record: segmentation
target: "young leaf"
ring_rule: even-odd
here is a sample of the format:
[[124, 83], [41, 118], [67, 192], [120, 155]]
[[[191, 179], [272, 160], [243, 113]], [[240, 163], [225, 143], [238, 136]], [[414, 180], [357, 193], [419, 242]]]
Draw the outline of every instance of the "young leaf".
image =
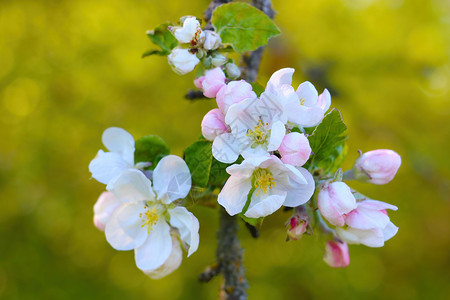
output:
[[348, 137], [347, 132], [347, 127], [343, 121], [340, 112], [336, 109], [334, 109], [328, 113], [319, 125], [315, 129], [312, 134], [308, 137], [312, 151], [314, 154], [308, 162], [306, 166], [310, 171], [321, 170], [327, 173], [333, 173], [339, 168], [343, 161], [347, 152], [346, 141]]
[[222, 5], [216, 8], [213, 12], [211, 21], [214, 27], [219, 34], [224, 44], [229, 44], [238, 52], [243, 52], [256, 50], [259, 47], [267, 44], [269, 38], [273, 37], [281, 33], [280, 31], [270, 18], [261, 11], [249, 4], [236, 2]]
[[200, 140], [195, 142], [187, 148], [185, 150], [184, 157], [185, 161], [189, 168], [191, 173], [192, 181], [192, 186], [203, 187], [207, 187], [210, 176], [211, 171], [212, 159], [212, 146], [210, 141]]
[[[144, 53], [143, 57], [154, 54], [162, 55], [166, 55], [170, 54], [171, 50], [177, 46], [178, 42], [168, 28], [171, 24], [162, 24], [157, 27], [153, 30], [147, 31], [147, 35], [153, 43], [161, 48], [161, 51], [157, 52], [153, 51], [149, 51]], [[144, 55], [149, 52], [151, 54]]]
[[253, 91], [255, 92], [258, 97], [265, 91], [265, 88], [260, 84], [256, 82], [250, 83], [252, 86]]
[[135, 159], [135, 163], [142, 162], [148, 162], [152, 163], [149, 169], [154, 169], [161, 158], [162, 158], [170, 153], [169, 147], [167, 145], [160, 137], [152, 135], [142, 137], [135, 142], [135, 154], [134, 152]]
[[142, 54], [142, 58], [144, 58], [148, 56], [155, 55], [163, 56], [167, 55], [167, 53], [163, 51], [159, 50], [149, 50], [147, 51]]

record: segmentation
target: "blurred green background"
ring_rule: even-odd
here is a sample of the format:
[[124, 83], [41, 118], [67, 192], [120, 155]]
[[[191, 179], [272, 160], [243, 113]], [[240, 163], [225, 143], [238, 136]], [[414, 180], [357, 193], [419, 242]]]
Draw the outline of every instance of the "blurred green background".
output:
[[[167, 20], [175, 21], [183, 15], [201, 16], [209, 1], [92, 0], [0, 0], [0, 9], [0, 299], [216, 299], [219, 278], [208, 284], [197, 283], [197, 275], [214, 260], [217, 213], [211, 209], [199, 207], [190, 208], [200, 220], [201, 247], [191, 258], [185, 259], [178, 271], [159, 281], [149, 279], [135, 267], [132, 252], [114, 251], [92, 224], [92, 206], [105, 187], [89, 177], [88, 164], [101, 146], [101, 132], [109, 126], [122, 126], [137, 138], [147, 134], [157, 134], [167, 141], [174, 154], [181, 155], [184, 148], [199, 136], [202, 116], [215, 105], [213, 101], [189, 102], [182, 97], [192, 85], [193, 73], [181, 77], [172, 72], [165, 58], [155, 57], [140, 59], [140, 54], [152, 47], [144, 32]], [[342, 111], [350, 133], [347, 167], [351, 166], [358, 149], [392, 148], [402, 155], [403, 164], [395, 180], [388, 185], [378, 186], [350, 183], [356, 188], [374, 198], [397, 205], [400, 211], [389, 214], [394, 223], [400, 227], [399, 233], [381, 249], [374, 249], [362, 246], [350, 246], [351, 264], [347, 269], [331, 269], [322, 261], [323, 245], [313, 237], [286, 243], [284, 223], [291, 214], [280, 211], [266, 219], [259, 240], [252, 239], [244, 227], [240, 233], [245, 252], [250, 299], [449, 299], [450, 295], [450, 121], [450, 2], [446, 0], [332, 0], [300, 1], [275, 0], [276, 20], [283, 35], [273, 40], [264, 57], [258, 81], [264, 85], [272, 72], [283, 67], [295, 67], [295, 83], [310, 79], [320, 90], [327, 86], [332, 92], [332, 105]]]

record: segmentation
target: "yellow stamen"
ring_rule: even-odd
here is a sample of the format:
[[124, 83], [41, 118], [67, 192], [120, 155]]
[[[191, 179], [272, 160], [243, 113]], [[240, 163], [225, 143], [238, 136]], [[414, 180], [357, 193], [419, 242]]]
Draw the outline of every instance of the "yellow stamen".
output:
[[276, 187], [276, 182], [274, 177], [273, 177], [271, 172], [266, 169], [256, 169], [253, 174], [254, 178], [254, 184], [257, 190], [256, 196], [259, 196], [260, 191], [261, 191], [265, 194], [267, 193], [269, 189], [272, 189], [272, 187]]
[[155, 225], [159, 219], [159, 214], [158, 216], [156, 208], [150, 208], [152, 209], [148, 209], [144, 214], [140, 213], [139, 216], [142, 220], [143, 222], [144, 223], [140, 226], [143, 227], [147, 226], [148, 232], [149, 234], [152, 229], [153, 225]]
[[247, 135], [249, 137], [253, 138], [254, 142], [259, 143], [257, 144], [262, 144], [266, 142], [270, 129], [266, 128], [270, 125], [267, 123], [263, 123], [260, 118], [258, 124], [258, 125], [254, 127], [253, 131], [252, 129], [248, 130]]
[[305, 99], [301, 98], [300, 101], [300, 105], [304, 105]]

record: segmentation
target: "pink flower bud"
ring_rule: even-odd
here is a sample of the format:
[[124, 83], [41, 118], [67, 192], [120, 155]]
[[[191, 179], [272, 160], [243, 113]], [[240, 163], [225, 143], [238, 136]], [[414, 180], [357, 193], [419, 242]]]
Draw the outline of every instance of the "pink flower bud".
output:
[[252, 86], [244, 80], [238, 81], [231, 81], [225, 86], [220, 89], [216, 96], [216, 100], [219, 108], [225, 115], [230, 106], [236, 103], [238, 103], [248, 98], [255, 98], [257, 97], [256, 93], [252, 91]]
[[318, 206], [321, 213], [327, 221], [336, 226], [343, 226], [345, 222], [345, 215], [357, 207], [356, 200], [352, 193], [350, 188], [346, 184], [342, 182], [333, 182], [319, 192], [318, 197]]
[[308, 224], [305, 220], [301, 220], [298, 216], [292, 216], [290, 220], [288, 225], [287, 236], [288, 234], [288, 239], [293, 240], [297, 240], [301, 238], [306, 231], [307, 229]]
[[198, 89], [202, 89], [203, 88], [202, 85], [203, 80], [204, 82], [205, 76], [200, 76], [202, 77], [197, 78], [194, 80], [194, 84]]
[[225, 123], [225, 118], [221, 111], [217, 108], [209, 111], [204, 117], [201, 124], [202, 134], [207, 140], [213, 141], [215, 138], [217, 136], [228, 131], [227, 127]]
[[225, 86], [225, 82], [226, 78], [224, 72], [219, 68], [214, 68], [214, 69], [206, 71], [204, 80], [202, 82], [202, 87], [204, 95], [209, 98], [214, 98], [222, 87]]
[[327, 241], [324, 258], [323, 258], [326, 263], [330, 266], [334, 268], [340, 268], [347, 267], [350, 262], [349, 252], [347, 243], [343, 242], [333, 241]]
[[98, 199], [94, 206], [94, 224], [99, 230], [104, 231], [106, 223], [107, 223], [117, 207], [121, 204], [120, 200], [116, 198], [112, 192], [103, 192]]
[[311, 153], [311, 148], [308, 140], [305, 135], [297, 132], [293, 132], [284, 136], [281, 144], [278, 150], [282, 156], [281, 158], [281, 162], [295, 166], [300, 166], [304, 165], [309, 158]]
[[397, 172], [401, 164], [401, 157], [395, 152], [391, 150], [385, 149], [380, 149], [367, 152], [360, 156], [356, 161], [353, 170], [355, 178], [359, 180], [366, 181], [371, 183], [380, 185], [385, 184], [389, 182], [393, 179]]

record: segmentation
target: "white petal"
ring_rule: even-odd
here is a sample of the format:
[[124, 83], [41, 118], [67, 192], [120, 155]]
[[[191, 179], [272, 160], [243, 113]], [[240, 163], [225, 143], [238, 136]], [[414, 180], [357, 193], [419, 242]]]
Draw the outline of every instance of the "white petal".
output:
[[288, 118], [290, 122], [297, 124], [303, 127], [312, 127], [317, 125], [321, 122], [324, 117], [323, 110], [318, 107], [309, 107], [303, 106], [298, 103], [295, 104], [291, 103], [285, 106], [288, 114]]
[[284, 206], [291, 207], [295, 207], [303, 204], [310, 200], [310, 199], [314, 193], [315, 187], [315, 182], [313, 177], [310, 172], [303, 168], [299, 167], [298, 166], [298, 170], [303, 176], [306, 180], [307, 184], [298, 185], [294, 188], [288, 191], [285, 202], [283, 204]]
[[237, 214], [241, 212], [246, 203], [248, 194], [251, 188], [251, 180], [247, 179], [239, 178], [231, 175], [225, 184], [222, 190], [218, 196], [218, 203], [225, 208], [228, 213], [232, 216]]
[[230, 106], [226, 114], [225, 119], [226, 124], [230, 126], [232, 131], [235, 135], [244, 133], [245, 135], [248, 129], [254, 127], [258, 123], [260, 115], [260, 111], [258, 109], [260, 104], [260, 100], [256, 98], [247, 98], [238, 103], [236, 103]]
[[345, 241], [350, 244], [361, 244], [365, 245], [369, 247], [382, 247], [384, 244], [384, 240], [382, 231], [378, 229], [365, 230], [361, 230], [352, 228], [344, 229], [341, 227], [337, 227], [336, 230], [337, 234]]
[[106, 224], [105, 233], [107, 241], [111, 244], [112, 247], [118, 250], [131, 250], [142, 245], [146, 239], [148, 234], [146, 227], [142, 227], [143, 222], [139, 215], [145, 213], [144, 203], [124, 203], [116, 209], [110, 219]]
[[399, 209], [395, 206], [381, 201], [373, 200], [365, 200], [358, 203], [359, 208], [360, 207], [363, 207], [368, 209], [379, 210], [384, 210], [389, 209], [395, 211]]
[[116, 198], [114, 194], [110, 192], [103, 192], [98, 199], [94, 206], [94, 223], [96, 227], [100, 230], [104, 231], [106, 224], [110, 219], [115, 209], [119, 207], [123, 203], [117, 198]]
[[396, 226], [391, 222], [389, 222], [383, 230], [384, 241], [386, 241], [388, 240], [397, 234], [399, 228]]
[[331, 96], [328, 90], [326, 89], [324, 89], [323, 93], [320, 95], [319, 96], [317, 104], [318, 108], [319, 106], [323, 111], [324, 113], [328, 111], [328, 110], [331, 105]]
[[292, 77], [295, 70], [291, 68], [283, 68], [273, 73], [269, 80], [265, 89], [273, 93], [282, 85], [291, 85], [292, 83]]
[[286, 134], [286, 129], [284, 123], [280, 121], [276, 121], [276, 122], [272, 124], [272, 126], [270, 134], [270, 139], [267, 151], [273, 151], [277, 150], [280, 146], [284, 137]]
[[306, 81], [299, 85], [299, 86], [296, 92], [301, 101], [304, 100], [304, 105], [310, 107], [315, 106], [317, 102], [318, 98], [318, 93], [314, 86], [311, 82], [307, 81]]
[[267, 190], [267, 194], [264, 194], [263, 191], [256, 191], [252, 194], [250, 205], [248, 209], [245, 214], [246, 217], [253, 218], [265, 217], [273, 213], [280, 208], [285, 200], [287, 192], [280, 189], [276, 189]]
[[155, 200], [155, 195], [151, 186], [151, 181], [140, 171], [133, 169], [128, 169], [120, 174], [120, 175], [111, 181], [107, 186], [107, 190], [108, 190], [114, 193], [114, 195], [122, 201], [129, 202], [147, 201], [151, 201]]
[[226, 163], [232, 163], [236, 161], [239, 155], [239, 141], [230, 133], [225, 133], [216, 137], [213, 143], [212, 148], [212, 153], [215, 159], [221, 162]]
[[267, 92], [261, 94], [259, 101], [256, 101], [257, 106], [255, 108], [256, 112], [255, 113], [257, 120], [262, 119], [263, 123], [273, 123], [277, 121], [281, 121], [284, 125], [287, 121], [287, 116], [285, 106], [286, 101], [283, 99], [281, 99], [285, 97], [276, 96]]
[[177, 236], [172, 235], [172, 249], [170, 254], [166, 261], [160, 267], [155, 270], [145, 271], [146, 275], [153, 279], [159, 279], [168, 275], [177, 269], [180, 265], [183, 257], [182, 252], [181, 246]]
[[109, 151], [118, 153], [122, 156], [125, 161], [131, 165], [134, 165], [134, 158], [135, 142], [133, 136], [125, 130], [121, 128], [115, 127], [110, 127], [104, 131], [102, 137], [102, 141], [105, 146]]
[[159, 220], [153, 227], [145, 242], [139, 247], [135, 248], [135, 260], [137, 265], [139, 269], [146, 271], [156, 270], [158, 268], [166, 261], [170, 254], [172, 250], [172, 241], [170, 233], [170, 227], [165, 220]]
[[197, 218], [190, 212], [184, 207], [178, 207], [169, 210], [170, 218], [170, 225], [179, 229], [181, 240], [189, 245], [188, 257], [198, 249], [199, 241], [199, 223]]
[[103, 150], [99, 150], [97, 156], [90, 162], [89, 166], [89, 170], [92, 174], [92, 177], [98, 181], [104, 184], [108, 184], [112, 179], [116, 177], [124, 171], [128, 169], [133, 167], [124, 160], [120, 154], [113, 152], [104, 152]]
[[158, 164], [154, 170], [153, 175], [153, 181], [154, 189], [158, 195], [158, 199], [167, 198], [169, 203], [177, 199], [181, 199], [187, 196], [191, 187], [191, 177], [189, 169], [187, 165], [183, 159], [174, 155], [167, 155]]

